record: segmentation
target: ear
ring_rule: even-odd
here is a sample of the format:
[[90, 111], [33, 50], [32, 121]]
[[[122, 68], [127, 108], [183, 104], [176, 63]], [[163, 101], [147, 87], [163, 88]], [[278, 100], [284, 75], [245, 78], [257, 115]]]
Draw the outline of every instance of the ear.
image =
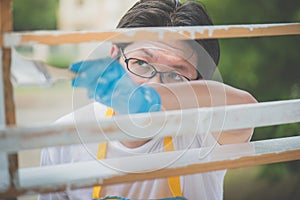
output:
[[110, 51], [110, 54], [111, 58], [114, 58], [118, 57], [119, 53], [119, 47], [118, 47], [115, 45], [113, 45]]

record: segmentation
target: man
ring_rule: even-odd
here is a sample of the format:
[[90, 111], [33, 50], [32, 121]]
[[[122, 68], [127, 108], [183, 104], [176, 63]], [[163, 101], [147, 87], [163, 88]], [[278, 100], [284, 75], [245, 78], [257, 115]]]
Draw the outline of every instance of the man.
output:
[[[219, 60], [219, 45], [217, 40], [200, 40], [192, 41], [188, 40], [174, 41], [144, 41], [122, 44], [113, 44], [111, 51], [111, 58], [85, 61], [73, 64], [69, 69], [78, 74], [71, 84], [75, 87], [83, 87], [87, 89], [90, 98], [94, 98], [98, 102], [79, 110], [61, 119], [59, 123], [70, 121], [80, 122], [92, 113], [98, 118], [113, 112], [105, 106], [111, 107], [116, 115], [122, 114], [152, 112], [165, 110], [181, 109], [249, 103], [256, 103], [255, 99], [248, 93], [221, 83], [210, 80]], [[213, 143], [223, 144], [249, 141], [253, 131], [252, 129], [230, 131], [224, 131], [220, 133], [213, 133], [213, 137], [209, 134], [205, 135], [197, 134], [197, 127], [195, 127], [195, 133], [189, 136], [171, 137], [151, 140], [148, 136], [156, 133], [148, 133], [146, 128], [142, 132], [138, 141], [114, 141], [104, 144], [88, 144], [84, 147], [77, 145], [65, 147], [57, 147], [45, 149], [42, 156], [42, 165], [78, 162], [94, 159], [112, 158], [166, 151], [172, 150], [180, 150], [190, 148], [200, 148]], [[195, 199], [223, 199], [223, 182], [225, 171], [213, 172], [174, 177], [174, 179], [166, 178], [92, 188], [42, 195], [39, 199], [83, 199], [113, 196], [136, 199], [180, 198]], [[141, 0], [130, 9], [119, 22], [118, 28], [165, 26], [185, 26], [212, 25], [211, 21], [201, 5], [191, 1], [184, 3], [174, 0]], [[98, 156], [90, 156], [89, 152], [95, 155], [98, 151]], [[127, 171], [118, 166], [120, 171]], [[89, 112], [92, 107], [93, 112]]]

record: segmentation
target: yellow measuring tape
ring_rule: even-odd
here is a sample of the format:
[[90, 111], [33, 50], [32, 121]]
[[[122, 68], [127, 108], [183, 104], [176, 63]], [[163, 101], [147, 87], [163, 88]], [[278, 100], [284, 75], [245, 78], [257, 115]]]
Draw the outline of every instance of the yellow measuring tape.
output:
[[[168, 184], [173, 197], [183, 197], [181, 189], [180, 181], [180, 177], [179, 176], [175, 176], [173, 177], [168, 177]], [[98, 149], [97, 159], [103, 159], [106, 157], [107, 149], [107, 143], [105, 142], [99, 144]], [[172, 139], [172, 137], [165, 137], [164, 140], [164, 151], [166, 152], [170, 151], [174, 151], [174, 145]], [[95, 186], [93, 189], [93, 199], [100, 198], [101, 186]], [[109, 107], [105, 115], [107, 117], [112, 116], [114, 113], [114, 111], [110, 108]]]

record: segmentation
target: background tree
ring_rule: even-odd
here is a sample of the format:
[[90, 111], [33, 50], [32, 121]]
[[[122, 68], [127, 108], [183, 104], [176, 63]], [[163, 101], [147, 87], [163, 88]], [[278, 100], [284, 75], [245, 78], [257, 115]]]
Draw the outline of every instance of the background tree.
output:
[[[283, 36], [269, 37], [222, 39], [220, 40], [221, 48], [221, 58], [219, 68], [225, 83], [250, 91], [259, 101], [270, 101], [300, 98], [300, 35], [295, 36]], [[277, 0], [259, 1], [261, 0], [225, 0], [221, 1], [215, 0], [206, 0], [204, 3], [215, 24], [246, 24], [269, 23], [275, 23], [300, 22], [300, 1], [294, 0], [285, 1]], [[257, 140], [280, 137], [284, 137], [296, 135], [300, 135], [300, 123], [295, 124], [283, 125], [261, 128], [256, 128], [253, 140]], [[295, 161], [270, 166], [266, 164], [262, 169], [262, 176], [272, 180], [282, 179], [286, 173], [291, 173], [299, 177], [300, 161]]]
[[16, 31], [39, 30], [43, 30], [56, 29], [57, 27], [57, 21], [56, 14], [59, 0], [14, 0], [13, 3], [13, 10], [14, 30]]

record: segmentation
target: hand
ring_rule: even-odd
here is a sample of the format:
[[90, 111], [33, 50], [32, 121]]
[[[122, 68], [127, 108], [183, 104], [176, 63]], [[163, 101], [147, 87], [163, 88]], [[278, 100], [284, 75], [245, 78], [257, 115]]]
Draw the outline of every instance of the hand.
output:
[[139, 113], [153, 111], [159, 111], [161, 107], [161, 102], [159, 94], [151, 87], [143, 85], [138, 85], [134, 83], [124, 69], [117, 60], [109, 58], [100, 59], [84, 61], [75, 63], [70, 66], [70, 70], [78, 74], [72, 81], [72, 87], [83, 87], [87, 89], [89, 98], [94, 98], [96, 101], [113, 108], [118, 113], [124, 114], [133, 113]]

